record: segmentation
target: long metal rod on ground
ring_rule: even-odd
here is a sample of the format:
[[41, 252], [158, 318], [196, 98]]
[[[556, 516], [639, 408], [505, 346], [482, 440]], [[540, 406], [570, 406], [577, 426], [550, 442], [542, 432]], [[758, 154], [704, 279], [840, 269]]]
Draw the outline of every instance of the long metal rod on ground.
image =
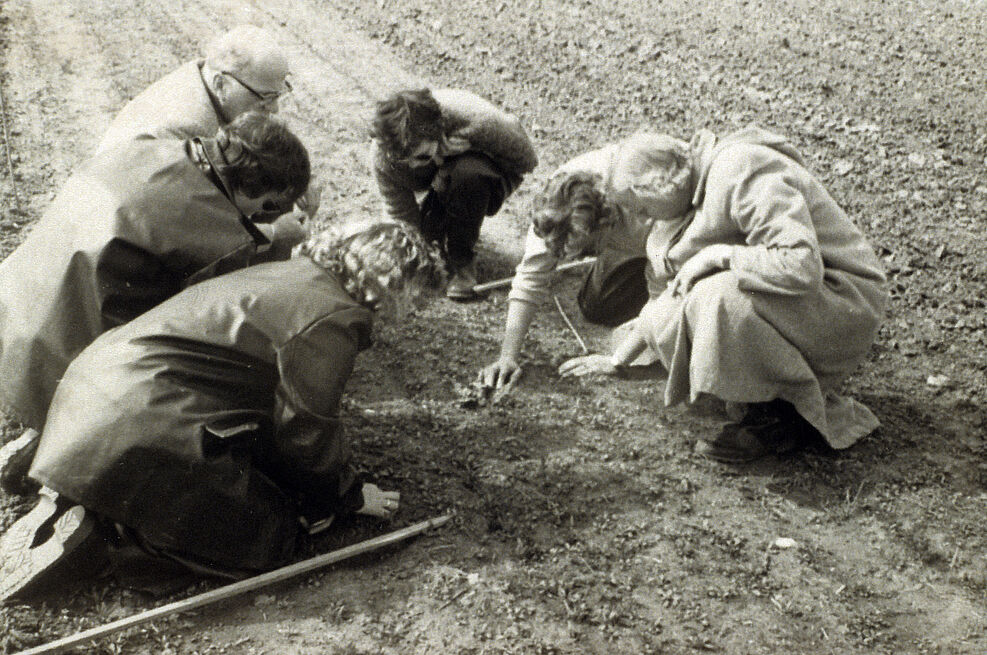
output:
[[[474, 293], [479, 294], [494, 289], [507, 286], [513, 281], [513, 276], [475, 285], [473, 288]], [[596, 257], [589, 257], [563, 264], [556, 267], [555, 271], [563, 271], [592, 264], [596, 261]]]
[[553, 294], [553, 299], [558, 310], [566, 324], [575, 336], [585, 354], [589, 354], [589, 350], [586, 344], [565, 312], [557, 296]]
[[198, 608], [261, 588], [326, 566], [351, 557], [369, 552], [411, 537], [446, 523], [452, 516], [447, 514], [368, 540], [228, 585], [176, 602], [94, 628], [23, 651], [14, 655], [46, 655], [60, 652], [109, 634], [173, 614]]

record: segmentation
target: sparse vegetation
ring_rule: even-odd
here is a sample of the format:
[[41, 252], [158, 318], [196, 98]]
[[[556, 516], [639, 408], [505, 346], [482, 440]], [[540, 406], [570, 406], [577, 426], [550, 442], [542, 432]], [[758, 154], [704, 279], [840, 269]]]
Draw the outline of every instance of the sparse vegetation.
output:
[[[987, 245], [987, 117], [984, 106], [987, 11], [981, 2], [912, 0], [882, 2], [765, 0], [708, 4], [671, 0], [592, 2], [580, 0], [391, 0], [387, 2], [101, 2], [0, 2], [3, 76], [13, 174], [0, 176], [0, 245], [8, 253], [105, 124], [105, 117], [154, 78], [195, 54], [212, 32], [242, 19], [267, 24], [311, 58], [321, 75], [300, 71], [283, 113], [305, 139], [329, 188], [323, 200], [324, 219], [380, 210], [360, 155], [367, 135], [352, 94], [369, 104], [377, 85], [397, 80], [388, 60], [366, 60], [352, 34], [361, 35], [432, 85], [470, 87], [522, 117], [540, 151], [541, 165], [484, 232], [481, 277], [509, 276], [526, 221], [525, 205], [551, 169], [577, 153], [644, 127], [687, 137], [698, 126], [724, 132], [753, 121], [789, 136], [874, 243], [887, 267], [893, 299], [872, 356], [848, 385], [883, 420], [881, 430], [844, 453], [811, 452], [738, 469], [714, 465], [692, 454], [693, 441], [725, 420], [717, 404], [665, 409], [660, 380], [562, 380], [553, 368], [579, 347], [550, 305], [535, 321], [526, 347], [526, 376], [514, 394], [493, 405], [463, 406], [462, 391], [497, 350], [505, 311], [503, 291], [473, 304], [435, 303], [398, 326], [379, 326], [376, 345], [359, 361], [343, 412], [360, 466], [402, 494], [401, 525], [453, 510], [454, 520], [435, 534], [246, 599], [124, 633], [80, 652], [101, 653], [727, 653], [982, 653], [987, 651], [987, 411]], [[40, 605], [0, 608], [0, 652], [8, 653], [159, 604], [103, 580]], [[324, 552], [390, 528], [362, 518], [343, 523], [307, 544], [304, 554]], [[28, 507], [22, 500], [0, 497], [0, 530]], [[578, 277], [567, 274], [556, 289], [571, 318]], [[607, 348], [607, 332], [579, 323], [592, 348]], [[1, 440], [14, 437], [17, 425], [7, 423]]]

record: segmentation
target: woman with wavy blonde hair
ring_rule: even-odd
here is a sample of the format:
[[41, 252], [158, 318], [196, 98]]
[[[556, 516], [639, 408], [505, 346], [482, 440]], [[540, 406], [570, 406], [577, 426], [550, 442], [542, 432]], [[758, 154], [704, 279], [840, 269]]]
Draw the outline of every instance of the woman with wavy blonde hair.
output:
[[511, 286], [505, 332], [498, 360], [479, 371], [479, 382], [494, 389], [512, 385], [520, 372], [519, 359], [523, 341], [538, 306], [547, 298], [551, 279], [558, 262], [591, 254], [597, 255], [578, 296], [578, 306], [586, 320], [613, 328], [634, 318], [648, 299], [646, 240], [656, 216], [681, 216], [689, 211], [689, 202], [666, 203], [666, 198], [679, 196], [670, 192], [687, 187], [690, 181], [689, 144], [665, 135], [642, 133], [578, 156], [556, 170], [534, 202], [532, 223], [524, 246], [524, 253]]
[[[308, 238], [288, 261], [257, 265], [195, 285], [125, 325], [96, 339], [69, 367], [58, 388], [29, 475], [44, 487], [37, 506], [0, 537], [0, 600], [28, 594], [65, 567], [75, 551], [98, 552], [106, 539], [118, 540], [122, 534], [148, 553], [149, 563], [165, 561], [210, 574], [239, 577], [281, 565], [291, 558], [303, 528], [349, 512], [387, 518], [397, 510], [400, 495], [357, 480], [338, 414], [341, 397], [359, 351], [369, 346], [374, 309], [395, 296], [411, 297], [442, 288], [445, 278], [440, 256], [412, 226], [395, 222], [337, 225]], [[44, 530], [57, 520], [60, 530]]]

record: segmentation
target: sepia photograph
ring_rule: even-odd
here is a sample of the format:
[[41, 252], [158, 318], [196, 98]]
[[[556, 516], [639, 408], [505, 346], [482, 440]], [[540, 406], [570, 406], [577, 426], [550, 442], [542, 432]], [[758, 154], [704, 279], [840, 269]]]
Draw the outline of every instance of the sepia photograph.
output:
[[987, 646], [987, 0], [0, 0], [0, 655], [847, 655], [983, 655]]

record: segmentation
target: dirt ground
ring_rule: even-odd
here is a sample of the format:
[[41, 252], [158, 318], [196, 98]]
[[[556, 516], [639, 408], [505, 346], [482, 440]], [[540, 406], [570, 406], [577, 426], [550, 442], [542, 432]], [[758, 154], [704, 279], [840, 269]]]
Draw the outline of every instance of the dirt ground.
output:
[[[788, 135], [875, 245], [889, 273], [892, 303], [872, 355], [846, 386], [881, 418], [882, 428], [845, 453], [810, 452], [740, 468], [715, 465], [692, 454], [696, 437], [725, 421], [720, 406], [663, 408], [661, 379], [561, 380], [554, 367], [580, 348], [552, 306], [538, 316], [526, 344], [526, 376], [516, 393], [495, 407], [470, 408], [461, 402], [463, 389], [497, 351], [506, 306], [503, 290], [473, 304], [437, 302], [400, 325], [378, 325], [377, 342], [357, 366], [343, 409], [359, 465], [402, 494], [402, 510], [391, 524], [355, 518], [306, 545], [304, 555], [324, 552], [440, 514], [454, 512], [451, 523], [413, 541], [201, 611], [155, 622], [78, 649], [78, 653], [234, 654], [466, 653], [987, 653], [987, 310], [987, 115], [985, 111], [987, 8], [982, 1], [736, 0], [705, 4], [683, 0], [379, 0], [344, 3], [325, 0], [0, 0], [4, 155], [0, 162], [0, 255], [12, 251], [121, 106], [157, 77], [198, 55], [207, 39], [241, 21], [271, 28], [291, 54], [295, 90], [281, 111], [310, 148], [316, 173], [325, 184], [322, 221], [376, 214], [381, 209], [365, 163], [366, 119], [373, 101], [392, 88], [419, 83], [467, 87], [505, 106], [530, 126], [542, 163], [483, 232], [480, 267], [484, 278], [508, 276], [519, 254], [529, 200], [553, 167], [580, 152], [647, 127], [686, 137], [701, 126], [723, 133], [753, 122]], [[10, 653], [212, 588], [209, 582], [164, 598], [150, 598], [101, 581], [72, 587], [45, 603], [0, 608], [0, 653]], [[608, 333], [579, 321], [573, 298], [578, 277], [562, 277], [556, 292], [592, 348], [607, 348]], [[0, 496], [0, 530], [28, 508], [28, 501]], [[6, 420], [0, 442], [16, 436], [18, 425]]]

